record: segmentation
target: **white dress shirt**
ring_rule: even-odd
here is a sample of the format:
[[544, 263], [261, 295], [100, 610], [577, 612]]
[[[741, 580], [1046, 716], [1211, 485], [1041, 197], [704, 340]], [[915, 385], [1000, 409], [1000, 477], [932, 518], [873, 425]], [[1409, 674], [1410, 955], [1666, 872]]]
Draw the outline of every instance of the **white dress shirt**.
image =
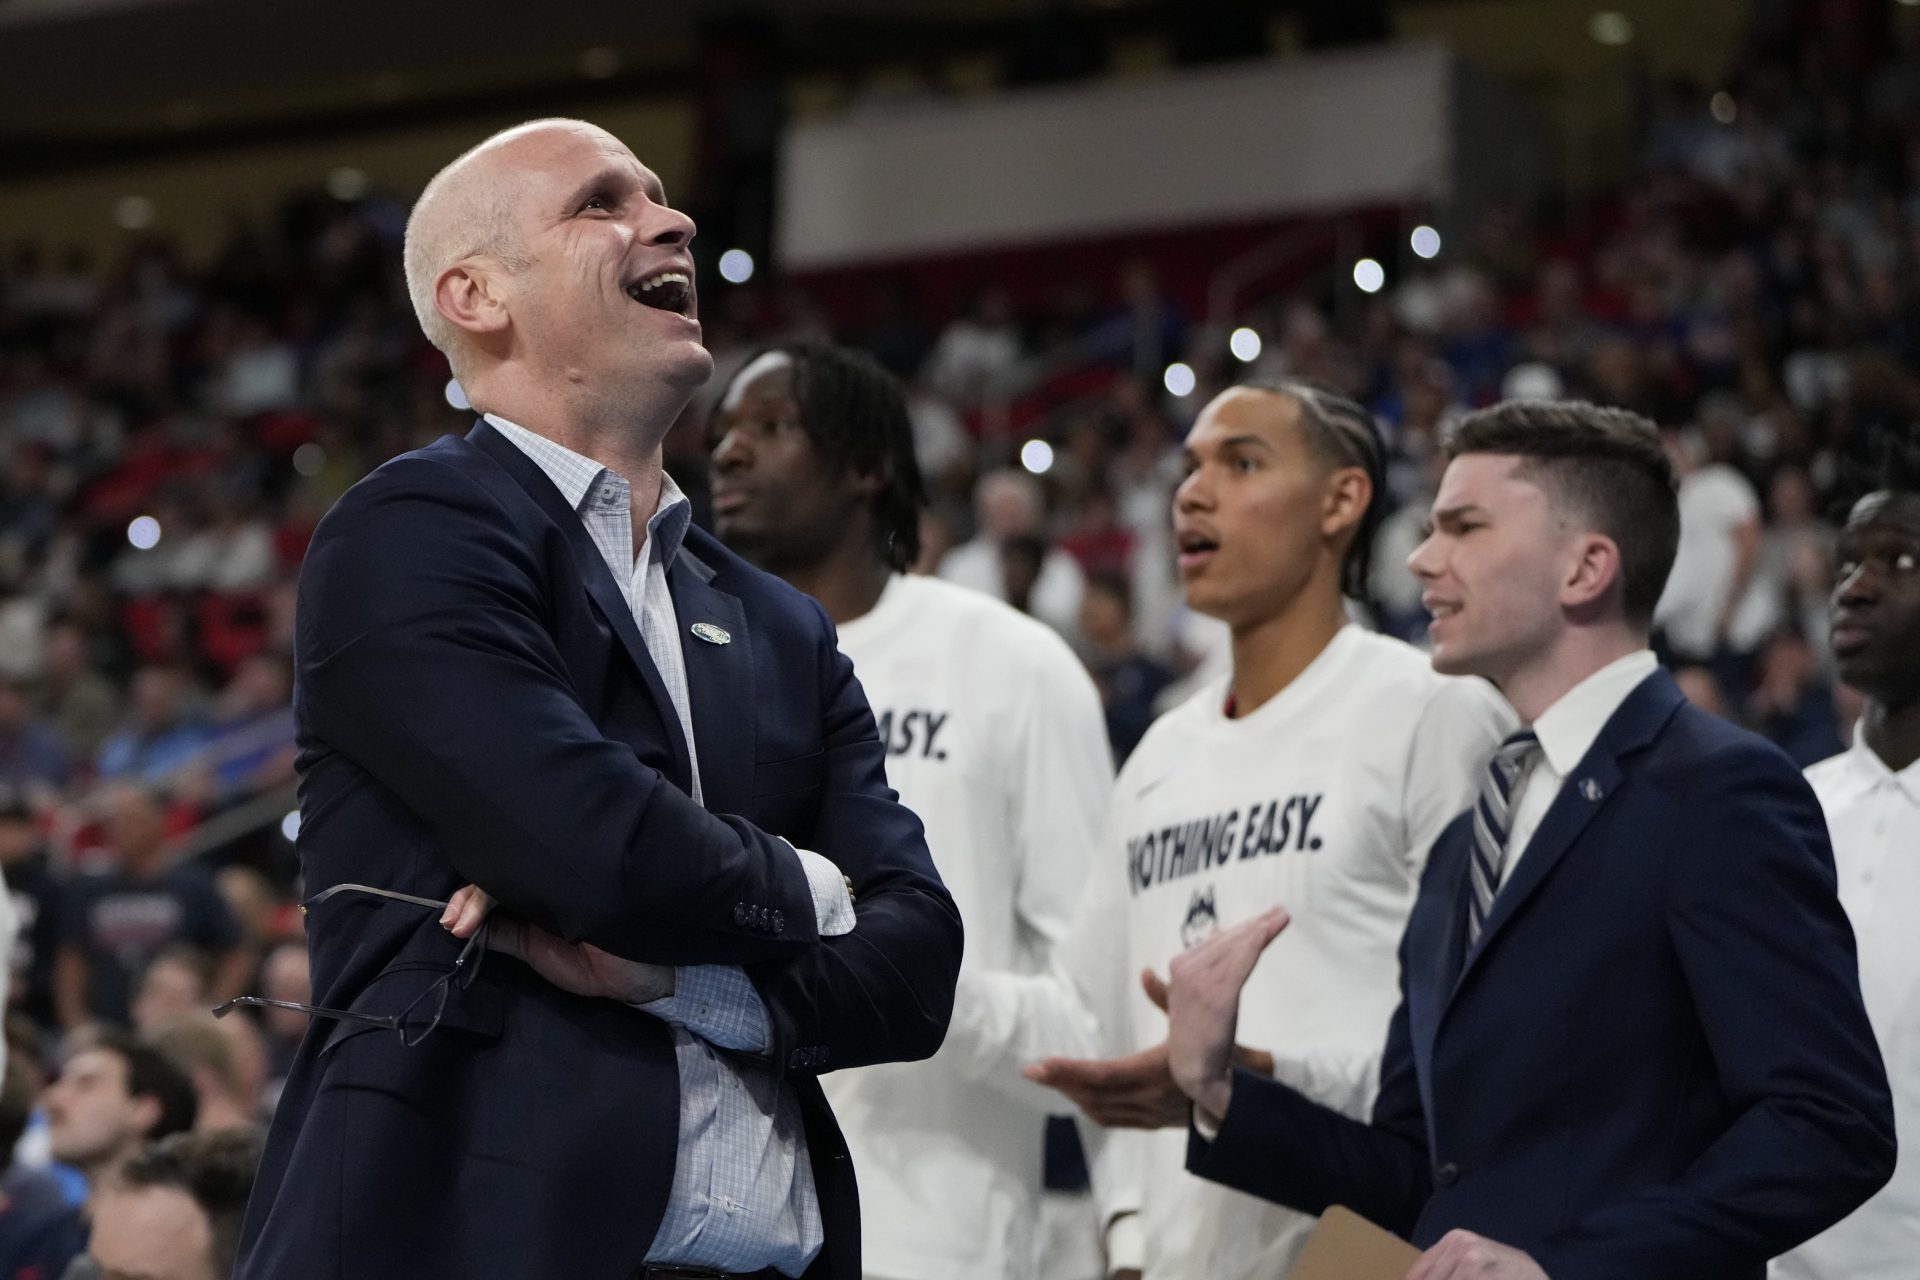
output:
[[1531, 726], [1541, 746], [1519, 786], [1520, 794], [1514, 809], [1501, 885], [1510, 882], [1517, 865], [1559, 791], [1629, 694], [1659, 667], [1653, 651], [1642, 649], [1621, 657], [1582, 680], [1544, 711]]
[[[819, 1207], [796, 1096], [776, 1072], [741, 1069], [714, 1049], [763, 1052], [771, 1039], [765, 1007], [744, 971], [734, 966], [680, 966], [673, 996], [640, 1007], [671, 1026], [680, 1082], [680, 1115], [673, 1187], [647, 1261], [742, 1272], [772, 1267], [798, 1277], [824, 1242]], [[677, 617], [665, 575], [691, 524], [691, 504], [665, 473], [643, 545], [634, 549], [630, 485], [618, 472], [525, 428], [489, 413], [485, 419], [541, 468], [581, 518], [631, 611], [676, 712], [688, 748], [693, 799], [703, 803], [688, 682]], [[852, 910], [838, 867], [816, 853], [795, 850], [813, 890], [820, 932], [829, 937], [852, 929]]]
[[1890, 1081], [1901, 1148], [1895, 1174], [1886, 1187], [1842, 1222], [1774, 1262], [1771, 1274], [1779, 1280], [1909, 1280], [1920, 1268], [1920, 1155], [1913, 1147], [1920, 1130], [1920, 954], [1913, 937], [1920, 920], [1920, 761], [1895, 773], [1870, 747], [1858, 730], [1851, 750], [1809, 767], [1806, 775], [1822, 805], [1833, 846], [1840, 898], [1855, 933], [1862, 993]]

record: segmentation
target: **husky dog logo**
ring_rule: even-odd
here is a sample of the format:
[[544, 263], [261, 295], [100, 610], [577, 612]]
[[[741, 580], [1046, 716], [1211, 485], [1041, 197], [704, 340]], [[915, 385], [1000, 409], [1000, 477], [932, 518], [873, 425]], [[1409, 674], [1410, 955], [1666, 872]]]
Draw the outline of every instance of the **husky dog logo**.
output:
[[1193, 893], [1180, 933], [1183, 947], [1190, 948], [1203, 941], [1217, 930], [1218, 922], [1214, 888], [1210, 885]]

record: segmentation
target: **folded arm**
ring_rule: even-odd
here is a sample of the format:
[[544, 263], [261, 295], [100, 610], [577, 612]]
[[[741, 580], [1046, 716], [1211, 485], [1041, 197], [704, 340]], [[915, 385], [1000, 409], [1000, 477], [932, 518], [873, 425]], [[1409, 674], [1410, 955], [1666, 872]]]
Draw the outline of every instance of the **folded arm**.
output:
[[[621, 742], [608, 739], [583, 709], [545, 624], [547, 577], [538, 552], [481, 487], [443, 463], [410, 458], [382, 469], [353, 490], [324, 521], [303, 567], [298, 637], [301, 702], [313, 744], [339, 752], [375, 778], [430, 827], [461, 878], [485, 886], [509, 911], [568, 941], [587, 941], [625, 958], [662, 964], [753, 963], [803, 952], [817, 942], [808, 879], [789, 845], [739, 819], [709, 813]], [[770, 904], [791, 923], [776, 934], [741, 927], [732, 917], [739, 902]]]

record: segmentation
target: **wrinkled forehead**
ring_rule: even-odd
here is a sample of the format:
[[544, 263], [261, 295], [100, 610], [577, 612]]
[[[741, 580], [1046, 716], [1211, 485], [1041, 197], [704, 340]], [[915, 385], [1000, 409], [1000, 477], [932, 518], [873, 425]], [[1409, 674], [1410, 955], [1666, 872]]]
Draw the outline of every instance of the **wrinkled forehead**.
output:
[[1846, 522], [1845, 531], [1849, 535], [1870, 532], [1891, 534], [1920, 544], [1920, 491], [1884, 490], [1866, 495], [1855, 504]]
[[583, 122], [557, 121], [532, 124], [503, 134], [471, 158], [483, 176], [494, 176], [510, 172], [523, 179], [532, 179], [539, 188], [567, 187], [601, 174], [622, 178], [660, 196], [660, 179], [638, 159], [624, 143], [603, 129]]

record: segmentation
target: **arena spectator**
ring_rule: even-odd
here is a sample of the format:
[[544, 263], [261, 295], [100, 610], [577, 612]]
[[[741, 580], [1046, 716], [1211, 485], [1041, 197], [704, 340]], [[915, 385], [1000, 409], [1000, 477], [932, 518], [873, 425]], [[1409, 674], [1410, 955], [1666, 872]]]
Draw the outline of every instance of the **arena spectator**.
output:
[[248, 962], [236, 921], [199, 866], [172, 864], [166, 848], [165, 812], [158, 794], [143, 786], [126, 782], [107, 788], [103, 800], [112, 869], [74, 882], [54, 975], [56, 1010], [62, 1026], [71, 1029], [93, 1018], [122, 1026], [128, 1022], [134, 982], [167, 946], [184, 940], [212, 957], [214, 1003], [238, 994], [246, 979]]
[[149, 1042], [190, 1078], [196, 1095], [195, 1129], [258, 1128], [256, 1104], [258, 1093], [255, 1064], [246, 1060], [224, 1028], [228, 1023], [243, 1027], [250, 1025], [245, 1018], [218, 1020], [202, 1009], [183, 1012], [153, 1026], [146, 1034]]
[[259, 1161], [261, 1142], [257, 1135], [244, 1129], [174, 1135], [150, 1145], [126, 1165], [121, 1185], [100, 1202], [88, 1257], [107, 1279], [154, 1276], [162, 1280], [227, 1280], [233, 1272], [241, 1223]]
[[93, 665], [84, 631], [74, 622], [63, 620], [51, 624], [46, 631], [44, 663], [39, 688], [39, 708], [60, 733], [71, 759], [91, 762], [120, 717], [120, 698], [111, 681]]
[[1110, 744], [1117, 764], [1124, 761], [1155, 718], [1158, 699], [1175, 678], [1173, 671], [1141, 649], [1133, 628], [1130, 592], [1125, 579], [1113, 576], [1098, 576], [1089, 580], [1078, 619], [1086, 660], [1102, 698]]
[[69, 1204], [58, 1181], [46, 1171], [23, 1164], [13, 1153], [26, 1129], [35, 1097], [28, 1059], [19, 1053], [9, 1053], [0, 1094], [0, 1153], [4, 1153], [4, 1173], [0, 1175], [0, 1280], [49, 1280], [60, 1275], [85, 1244], [86, 1228], [77, 1209]]
[[44, 794], [56, 793], [67, 785], [71, 772], [69, 753], [55, 724], [35, 713], [27, 686], [22, 678], [0, 674], [0, 782], [37, 790]]
[[168, 782], [174, 773], [191, 762], [207, 741], [207, 731], [191, 703], [191, 690], [184, 672], [169, 666], [147, 666], [138, 671], [132, 681], [127, 722], [103, 743], [96, 764], [98, 774], [105, 779], [131, 778], [154, 784]]
[[44, 1027], [53, 1023], [52, 974], [63, 908], [62, 885], [53, 874], [50, 857], [38, 821], [23, 789], [0, 783], [0, 868], [18, 925], [12, 953], [8, 958], [10, 978], [6, 1008], [21, 1011]]
[[140, 975], [130, 1007], [131, 1022], [135, 1032], [150, 1038], [157, 1027], [187, 1014], [208, 1009], [212, 1003], [208, 997], [210, 965], [206, 954], [187, 942], [169, 945], [152, 959]]
[[195, 1093], [188, 1077], [157, 1049], [123, 1032], [107, 1030], [96, 1033], [66, 1059], [58, 1076], [47, 1087], [42, 1100], [48, 1114], [52, 1156], [79, 1169], [88, 1178], [88, 1213], [96, 1207], [102, 1194], [118, 1184], [122, 1170], [147, 1142], [192, 1128], [196, 1113]]
[[[1009, 580], [1024, 584], [1030, 595], [1024, 610], [1068, 636], [1074, 633], [1085, 576], [1069, 554], [1046, 544], [1044, 496], [1037, 479], [1023, 472], [1004, 469], [982, 479], [975, 501], [979, 535], [949, 552], [939, 565], [939, 577], [1010, 601]], [[1039, 540], [1038, 564], [1007, 566], [1008, 548], [1018, 540]], [[1032, 560], [1036, 552], [1028, 545], [1025, 558]]]

